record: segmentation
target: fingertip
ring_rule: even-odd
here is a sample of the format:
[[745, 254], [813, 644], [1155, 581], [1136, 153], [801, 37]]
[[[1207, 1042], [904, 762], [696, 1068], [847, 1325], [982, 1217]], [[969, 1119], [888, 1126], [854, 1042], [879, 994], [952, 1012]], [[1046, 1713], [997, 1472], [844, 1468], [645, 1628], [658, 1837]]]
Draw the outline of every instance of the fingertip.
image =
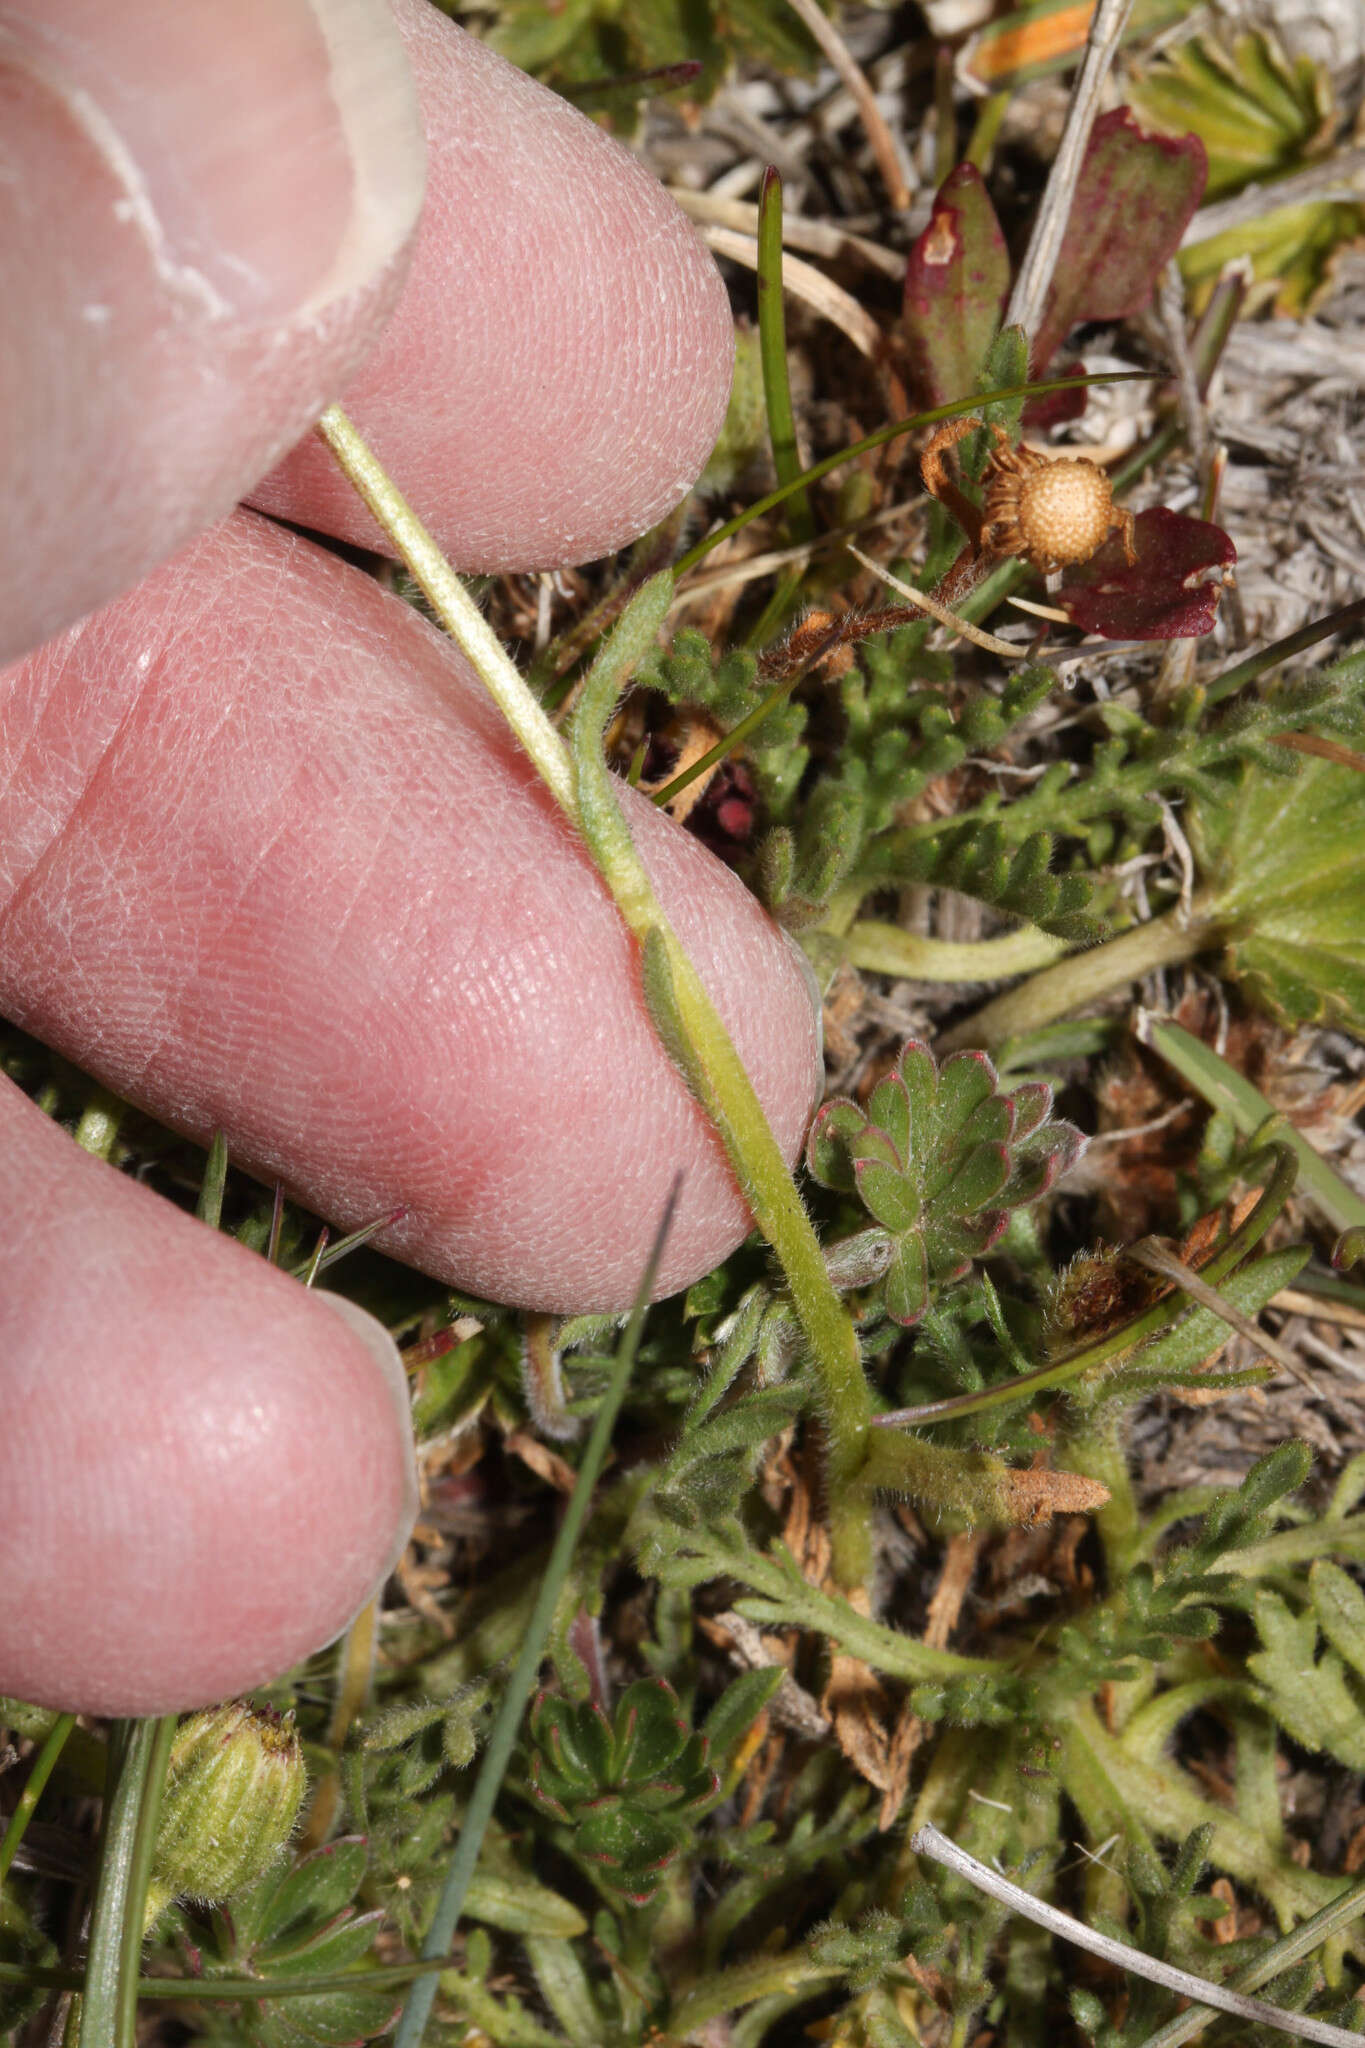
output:
[[[682, 500], [705, 465], [723, 424], [733, 370], [734, 336], [727, 296], [714, 262], [673, 200], [630, 154], [576, 109], [418, 0], [394, 0], [422, 100], [429, 155], [427, 202], [408, 280], [382, 341], [343, 395], [345, 407], [454, 563], [466, 569], [550, 568], [603, 556], [647, 530]], [[390, 546], [317, 444], [301, 443], [250, 499], [259, 508], [380, 551]]]
[[377, 332], [398, 288], [423, 189], [422, 131], [409, 69], [384, 0], [226, 0], [216, 7], [168, 9], [157, 0], [10, 0], [0, 31], [0, 386], [24, 398], [8, 410], [0, 458], [0, 658], [21, 652], [116, 593], [229, 508], [340, 389]]
[[[392, 1336], [377, 1319], [353, 1300], [327, 1290], [313, 1290], [312, 1299], [335, 1314], [368, 1352], [391, 1403], [392, 1436], [406, 1480], [397, 1504], [391, 1543], [375, 1582], [382, 1583], [391, 1573], [403, 1553], [417, 1513], [419, 1493], [415, 1451], [411, 1422], [409, 1383], [400, 1352]], [[382, 1434], [386, 1429], [386, 1420], [382, 1415], [377, 1422]]]
[[0, 1370], [6, 1426], [0, 1441], [0, 1691], [73, 1711], [139, 1715], [182, 1710], [248, 1690], [277, 1676], [339, 1634], [389, 1569], [415, 1504], [411, 1435], [394, 1348], [359, 1310], [324, 1306], [274, 1268], [83, 1153], [6, 1081], [0, 1089], [0, 1204], [6, 1227], [0, 1249]]

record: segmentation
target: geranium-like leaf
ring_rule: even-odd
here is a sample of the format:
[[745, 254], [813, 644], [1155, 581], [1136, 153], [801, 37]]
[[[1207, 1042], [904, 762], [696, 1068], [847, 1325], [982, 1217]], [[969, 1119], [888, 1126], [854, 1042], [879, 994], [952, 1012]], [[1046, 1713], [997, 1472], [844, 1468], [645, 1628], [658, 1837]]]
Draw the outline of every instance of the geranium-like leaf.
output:
[[866, 1127], [867, 1119], [857, 1104], [846, 1098], [833, 1098], [822, 1106], [814, 1119], [806, 1147], [806, 1164], [813, 1177], [823, 1185], [839, 1192], [853, 1193], [856, 1185], [850, 1144]]
[[914, 1228], [919, 1221], [920, 1207], [917, 1181], [877, 1159], [860, 1159], [855, 1162], [858, 1194], [871, 1215], [889, 1231], [897, 1235]]
[[939, 1071], [935, 1123], [940, 1145], [944, 1138], [960, 1132], [973, 1112], [996, 1091], [997, 1083], [996, 1071], [989, 1057], [981, 1051], [965, 1051], [952, 1055]]
[[1095, 121], [1081, 167], [1063, 241], [1034, 343], [1034, 367], [1045, 367], [1068, 332], [1083, 321], [1122, 319], [1145, 307], [1161, 271], [1174, 254], [1203, 193], [1208, 168], [1203, 144], [1193, 134], [1175, 138], [1144, 133], [1128, 107], [1119, 107]]
[[1112, 639], [1194, 638], [1213, 629], [1219, 595], [1236, 561], [1236, 550], [1229, 536], [1218, 526], [1158, 507], [1137, 515], [1134, 532], [1135, 565], [1127, 565], [1118, 536], [1112, 536], [1091, 560], [1069, 571], [1055, 602], [1080, 629]]
[[929, 1274], [926, 1244], [923, 1235], [916, 1233], [897, 1240], [886, 1277], [884, 1298], [887, 1315], [896, 1323], [908, 1326], [920, 1319], [929, 1302]]
[[944, 1190], [945, 1195], [960, 1216], [972, 1217], [997, 1198], [1011, 1178], [1011, 1158], [1007, 1145], [986, 1143], [975, 1146], [961, 1163]]
[[679, 1713], [676, 1695], [663, 1679], [645, 1679], [632, 1684], [622, 1695], [614, 1714], [615, 1737], [614, 1782], [624, 1789], [656, 1779], [675, 1763], [691, 1738], [691, 1728]]
[[1015, 1144], [1019, 1144], [1047, 1121], [1053, 1107], [1053, 1090], [1047, 1082], [1037, 1082], [1023, 1085], [1014, 1091], [1012, 1098], [1015, 1112]]
[[1227, 931], [1228, 964], [1262, 1005], [1287, 1023], [1332, 1022], [1365, 1034], [1365, 774], [1331, 760], [1308, 756], [1290, 782], [1250, 768], [1229, 812], [1216, 862], [1217, 878], [1206, 916]]
[[904, 1166], [892, 1166], [884, 1153], [890, 1142], [877, 1124], [868, 1121], [849, 1143], [859, 1197], [881, 1229], [861, 1232], [830, 1251], [829, 1266], [836, 1285], [880, 1290], [883, 1312], [897, 1323], [912, 1324], [923, 1314], [936, 1289], [959, 1278], [1005, 1231], [1011, 1210], [1035, 1199], [1077, 1155], [1084, 1141], [1072, 1125], [1050, 1122], [1051, 1090], [1036, 1082], [1005, 1092], [987, 1055], [972, 1050], [955, 1054], [940, 1069], [923, 1043], [911, 1040], [903, 1049], [894, 1074], [869, 1097], [869, 1112], [878, 1107], [906, 1133]]
[[1059, 1123], [1035, 1134], [1016, 1150], [1013, 1170], [999, 1198], [1012, 1207], [1026, 1205], [1038, 1199], [1075, 1164], [1084, 1149], [1085, 1141], [1081, 1133], [1069, 1124]]
[[973, 393], [999, 324], [1010, 281], [1010, 264], [1003, 234], [979, 171], [967, 162], [954, 169], [936, 195], [928, 225], [910, 250], [904, 292], [903, 323], [916, 399], [924, 406], [935, 406]]
[[895, 1172], [901, 1171], [905, 1163], [903, 1155], [884, 1130], [866, 1119], [863, 1128], [849, 1140], [848, 1150], [856, 1171], [859, 1162], [875, 1162]]
[[907, 1040], [896, 1063], [909, 1101], [910, 1119], [907, 1159], [911, 1161], [924, 1157], [932, 1141], [934, 1108], [938, 1083], [937, 1065], [928, 1047], [919, 1040]]
[[897, 1070], [882, 1079], [873, 1090], [868, 1100], [866, 1113], [869, 1123], [879, 1128], [890, 1142], [899, 1163], [903, 1165], [909, 1157], [911, 1113], [910, 1097], [905, 1082]]

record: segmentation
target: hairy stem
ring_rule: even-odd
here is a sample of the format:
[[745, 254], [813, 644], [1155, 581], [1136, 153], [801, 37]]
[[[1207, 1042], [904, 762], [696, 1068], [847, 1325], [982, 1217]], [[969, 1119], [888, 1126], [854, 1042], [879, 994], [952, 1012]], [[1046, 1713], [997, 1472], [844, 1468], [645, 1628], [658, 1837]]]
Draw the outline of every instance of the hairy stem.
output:
[[1032, 1032], [1157, 969], [1190, 959], [1216, 942], [1217, 928], [1200, 918], [1197, 908], [1187, 924], [1181, 923], [1178, 911], [1169, 912], [1084, 952], [1072, 955], [991, 1002], [944, 1036], [943, 1049], [995, 1044]]
[[1067, 950], [1065, 943], [1032, 925], [986, 940], [959, 943], [920, 936], [883, 921], [864, 919], [854, 924], [842, 943], [843, 956], [858, 969], [918, 980], [950, 984], [1001, 979], [1053, 965]]
[[442, 621], [468, 656], [548, 786], [580, 831], [630, 930], [641, 941], [646, 998], [666, 1047], [715, 1123], [755, 1220], [777, 1254], [811, 1350], [822, 1393], [832, 1548], [835, 1574], [846, 1587], [863, 1584], [871, 1564], [867, 1507], [852, 1488], [867, 1449], [872, 1404], [852, 1321], [829, 1281], [820, 1246], [751, 1083], [709, 995], [665, 917], [630, 835], [602, 749], [602, 737], [617, 695], [662, 623], [674, 590], [670, 575], [656, 576], [637, 593], [595, 661], [578, 706], [572, 756], [425, 529], [344, 414], [334, 404], [319, 426], [339, 464], [401, 553]]

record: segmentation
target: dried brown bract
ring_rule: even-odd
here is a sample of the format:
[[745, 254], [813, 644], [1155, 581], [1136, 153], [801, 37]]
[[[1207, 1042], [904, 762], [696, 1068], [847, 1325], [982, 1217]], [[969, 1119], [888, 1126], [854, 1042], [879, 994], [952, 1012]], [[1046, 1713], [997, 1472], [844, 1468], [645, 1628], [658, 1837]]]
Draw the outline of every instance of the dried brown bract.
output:
[[1097, 465], [1083, 459], [1047, 456], [1028, 448], [1012, 446], [1006, 432], [996, 424], [989, 427], [995, 445], [986, 465], [983, 510], [978, 514], [947, 475], [943, 459], [946, 452], [983, 423], [973, 415], [946, 423], [935, 433], [924, 452], [921, 467], [926, 488], [962, 520], [964, 510], [969, 513], [968, 528], [978, 548], [987, 555], [1020, 557], [1045, 576], [1090, 560], [1113, 532], [1118, 534], [1129, 566], [1135, 563], [1133, 515], [1114, 506], [1109, 479]]

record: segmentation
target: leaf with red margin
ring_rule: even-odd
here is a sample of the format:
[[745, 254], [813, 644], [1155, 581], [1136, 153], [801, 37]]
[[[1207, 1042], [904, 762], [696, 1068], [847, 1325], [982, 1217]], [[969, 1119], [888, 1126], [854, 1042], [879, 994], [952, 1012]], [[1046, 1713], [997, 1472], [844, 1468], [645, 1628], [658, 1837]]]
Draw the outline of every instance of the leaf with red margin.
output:
[[929, 224], [912, 247], [908, 258], [903, 307], [903, 322], [916, 398], [924, 406], [935, 406], [973, 393], [999, 325], [1010, 282], [1010, 265], [1003, 233], [978, 170], [964, 162], [949, 175], [935, 197]]
[[1070, 329], [1084, 321], [1121, 319], [1145, 307], [1161, 271], [1174, 254], [1202, 195], [1208, 173], [1203, 143], [1193, 134], [1175, 138], [1144, 133], [1128, 107], [1120, 107], [1096, 119], [1082, 164], [1061, 248], [1034, 343], [1033, 363], [1038, 371], [1047, 364]]
[[1080, 629], [1112, 639], [1194, 638], [1213, 629], [1219, 594], [1236, 561], [1236, 550], [1229, 536], [1217, 525], [1157, 507], [1138, 514], [1134, 530], [1135, 566], [1127, 565], [1119, 538], [1113, 535], [1090, 561], [1071, 570], [1054, 601]]

